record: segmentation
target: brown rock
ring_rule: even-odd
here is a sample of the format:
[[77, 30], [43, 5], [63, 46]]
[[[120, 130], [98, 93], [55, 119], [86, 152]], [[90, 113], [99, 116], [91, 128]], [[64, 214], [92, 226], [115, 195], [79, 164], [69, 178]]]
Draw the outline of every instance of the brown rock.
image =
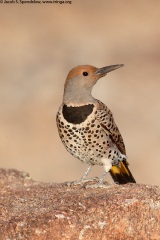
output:
[[77, 240], [130, 240], [134, 239], [139, 240], [160, 240], [160, 188], [156, 186], [148, 186], [140, 184], [112, 185], [108, 189], [96, 188], [84, 188], [83, 186], [69, 187], [64, 184], [44, 183], [37, 182], [31, 179], [28, 174], [14, 170], [8, 170], [0, 169], [0, 187], [1, 191], [0, 206], [1, 210], [0, 230], [0, 240], [26, 239], [35, 240], [62, 240], [66, 239]]

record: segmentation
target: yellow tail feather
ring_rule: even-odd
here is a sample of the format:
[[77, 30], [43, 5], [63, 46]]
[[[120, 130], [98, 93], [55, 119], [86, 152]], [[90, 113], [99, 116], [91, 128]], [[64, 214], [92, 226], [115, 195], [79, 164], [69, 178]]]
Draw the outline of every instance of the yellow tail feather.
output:
[[123, 184], [131, 182], [134, 183], [136, 182], [130, 171], [126, 162], [127, 161], [122, 161], [119, 166], [112, 166], [112, 169], [111, 167], [110, 173], [114, 181], [119, 184]]

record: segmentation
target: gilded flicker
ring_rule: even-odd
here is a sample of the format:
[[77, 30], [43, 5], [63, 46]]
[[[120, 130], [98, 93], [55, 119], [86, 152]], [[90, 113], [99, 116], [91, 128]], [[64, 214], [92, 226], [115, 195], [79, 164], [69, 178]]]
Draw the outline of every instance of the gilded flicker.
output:
[[93, 165], [103, 165], [105, 170], [100, 182], [102, 185], [105, 175], [109, 171], [114, 181], [119, 184], [125, 184], [130, 182], [135, 183], [135, 181], [128, 167], [128, 163], [126, 159], [126, 152], [123, 140], [118, 128], [115, 123], [112, 113], [108, 107], [103, 103], [92, 96], [91, 93], [93, 87], [100, 78], [105, 76], [109, 72], [117, 69], [123, 66], [122, 64], [119, 65], [113, 65], [99, 68], [89, 65], [83, 65], [73, 68], [68, 75], [64, 87], [64, 91], [63, 102], [57, 114], [57, 125], [60, 137], [67, 150], [75, 157], [84, 163], [88, 164], [89, 167], [82, 178], [82, 180], [86, 179], [89, 171]]

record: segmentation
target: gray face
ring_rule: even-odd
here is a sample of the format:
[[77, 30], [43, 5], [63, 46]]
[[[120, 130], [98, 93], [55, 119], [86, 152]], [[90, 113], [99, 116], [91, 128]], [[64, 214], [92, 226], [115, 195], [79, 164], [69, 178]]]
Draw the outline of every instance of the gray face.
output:
[[[97, 81], [98, 79], [98, 77], [93, 77], [91, 73], [86, 76], [83, 75], [83, 70], [82, 73], [76, 76], [75, 76], [67, 81], [67, 84], [65, 84], [64, 95], [64, 101], [66, 104], [71, 103], [78, 104], [82, 104], [88, 102], [92, 102], [93, 98], [92, 99], [91, 92], [93, 87]], [[87, 73], [86, 70], [85, 73]]]
[[97, 68], [93, 66], [87, 65], [79, 66], [71, 70], [68, 75], [65, 83], [64, 94], [64, 103], [69, 104], [77, 104], [81, 105], [87, 103], [92, 103], [95, 99], [91, 96], [91, 92], [93, 87], [96, 83], [98, 79], [104, 76], [109, 72], [119, 68], [123, 66], [122, 64], [120, 65], [113, 65], [101, 68]]

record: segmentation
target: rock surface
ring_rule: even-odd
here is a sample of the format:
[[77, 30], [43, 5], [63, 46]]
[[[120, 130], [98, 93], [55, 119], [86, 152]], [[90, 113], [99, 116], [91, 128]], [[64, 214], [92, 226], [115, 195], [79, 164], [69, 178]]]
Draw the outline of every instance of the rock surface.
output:
[[126, 240], [144, 240], [160, 240], [160, 188], [156, 186], [148, 186], [140, 184], [112, 185], [108, 188], [84, 188], [82, 185], [69, 187], [65, 184], [43, 183], [34, 181], [26, 173], [11, 169], [11, 170], [0, 169], [0, 240], [11, 240], [15, 239], [36, 240], [64, 240], [68, 239], [73, 240]]

